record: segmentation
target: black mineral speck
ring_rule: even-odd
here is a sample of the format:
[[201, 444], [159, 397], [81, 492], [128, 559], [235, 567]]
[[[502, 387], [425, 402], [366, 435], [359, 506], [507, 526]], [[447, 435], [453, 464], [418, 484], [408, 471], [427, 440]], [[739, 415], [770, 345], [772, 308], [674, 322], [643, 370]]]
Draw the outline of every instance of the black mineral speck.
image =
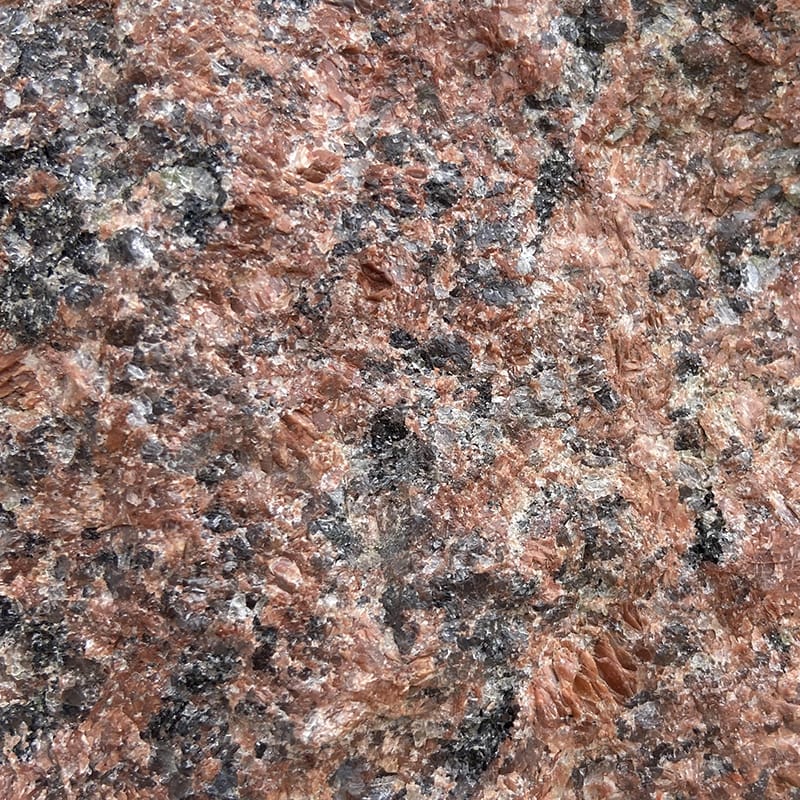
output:
[[223, 508], [216, 508], [209, 511], [203, 518], [203, 523], [206, 528], [216, 533], [225, 533], [233, 530], [237, 527], [236, 523], [232, 518], [229, 512]]
[[448, 180], [437, 178], [433, 178], [428, 181], [423, 186], [428, 204], [435, 213], [440, 213], [450, 208], [456, 204], [460, 197], [460, 192], [455, 182]]
[[276, 628], [272, 627], [262, 627], [256, 620], [254, 627], [257, 637], [259, 643], [253, 653], [251, 660], [251, 664], [254, 671], [259, 672], [267, 672], [274, 673], [276, 670], [271, 661], [277, 649], [278, 637], [278, 632]]
[[620, 397], [609, 383], [605, 382], [594, 392], [595, 399], [605, 411], [610, 413], [618, 409], [621, 405]]
[[391, 628], [395, 642], [400, 653], [406, 656], [411, 650], [416, 640], [418, 632], [418, 625], [409, 618], [410, 614], [419, 604], [419, 597], [411, 586], [388, 586], [381, 596], [381, 602], [384, 609], [384, 623]]
[[701, 295], [699, 282], [693, 274], [676, 264], [671, 264], [664, 268], [651, 271], [648, 280], [650, 293], [657, 297], [664, 297], [672, 290], [687, 299], [699, 298]]
[[598, 3], [593, 2], [589, 4], [587, 8], [578, 20], [578, 27], [579, 35], [577, 44], [587, 50], [602, 53], [608, 45], [622, 39], [627, 31], [627, 23], [622, 19], [616, 19], [605, 16], [598, 11]]
[[405, 423], [405, 415], [400, 409], [392, 408], [379, 411], [374, 417], [370, 430], [370, 439], [372, 451], [378, 453], [384, 451], [393, 444], [401, 441], [409, 435], [409, 431]]
[[407, 132], [403, 131], [397, 133], [381, 136], [376, 141], [375, 148], [383, 161], [393, 165], [402, 165], [410, 144], [410, 137]]
[[460, 726], [455, 738], [445, 746], [446, 763], [451, 774], [458, 784], [456, 797], [466, 797], [476, 782], [496, 758], [501, 745], [510, 735], [520, 708], [512, 692], [506, 691], [498, 703], [492, 707], [482, 709], [475, 715], [468, 714]]
[[333, 516], [325, 516], [313, 521], [309, 525], [309, 532], [313, 534], [320, 534], [332, 543], [343, 558], [358, 555], [361, 550], [361, 544], [358, 536], [354, 533], [347, 520]]
[[680, 380], [684, 380], [691, 376], [700, 374], [702, 370], [702, 359], [698, 354], [685, 351], [681, 351], [676, 355], [675, 362], [675, 371], [676, 375]]
[[0, 636], [4, 635], [18, 626], [20, 621], [21, 616], [16, 604], [12, 599], [0, 594]]
[[702, 506], [698, 511], [695, 520], [696, 539], [689, 552], [690, 560], [696, 563], [700, 562], [719, 563], [723, 554], [723, 543], [726, 532], [725, 521], [721, 511], [714, 498], [713, 492], [709, 490], [704, 496]]
[[218, 652], [210, 652], [198, 654], [188, 653], [185, 657], [188, 663], [182, 672], [175, 681], [177, 686], [191, 693], [197, 693], [226, 682], [234, 673], [238, 665], [238, 657], [233, 650], [220, 648]]
[[395, 329], [390, 333], [389, 340], [389, 344], [396, 349], [407, 350], [411, 350], [419, 346], [419, 342], [415, 336], [402, 329]]
[[534, 198], [534, 204], [539, 220], [539, 227], [543, 228], [549, 220], [568, 183], [572, 180], [573, 172], [573, 167], [571, 159], [567, 151], [559, 145], [540, 165]]
[[468, 341], [460, 335], [450, 336], [439, 335], [433, 338], [425, 345], [421, 352], [423, 363], [429, 368], [435, 368], [451, 374], [462, 374], [467, 372], [471, 369], [472, 363], [471, 353]]

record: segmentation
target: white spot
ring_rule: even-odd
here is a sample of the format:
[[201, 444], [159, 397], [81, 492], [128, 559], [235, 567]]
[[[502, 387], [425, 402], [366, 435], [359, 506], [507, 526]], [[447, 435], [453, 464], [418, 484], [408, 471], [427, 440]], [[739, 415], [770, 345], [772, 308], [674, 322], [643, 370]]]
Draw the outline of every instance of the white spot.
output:
[[7, 89], [4, 94], [4, 103], [8, 109], [13, 110], [20, 106], [21, 102], [21, 98], [19, 93], [12, 89]]

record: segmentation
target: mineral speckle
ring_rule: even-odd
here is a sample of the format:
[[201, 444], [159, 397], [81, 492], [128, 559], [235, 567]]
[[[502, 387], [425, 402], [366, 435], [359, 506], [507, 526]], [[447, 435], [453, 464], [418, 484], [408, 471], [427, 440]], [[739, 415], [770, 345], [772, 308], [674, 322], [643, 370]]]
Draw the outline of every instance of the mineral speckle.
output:
[[799, 623], [800, 239], [800, 12], [795, 0], [552, 0], [490, 3], [363, 0], [152, 0], [26, 0], [0, 3], [0, 796], [14, 800], [132, 799], [328, 800], [621, 798], [787, 800], [800, 797]]

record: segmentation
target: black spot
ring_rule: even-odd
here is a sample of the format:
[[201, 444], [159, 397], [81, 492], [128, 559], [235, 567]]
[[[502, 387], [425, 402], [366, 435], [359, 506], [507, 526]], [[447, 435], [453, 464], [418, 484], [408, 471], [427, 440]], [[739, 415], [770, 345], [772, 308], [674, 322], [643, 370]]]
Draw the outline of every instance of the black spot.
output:
[[674, 449], [677, 451], [689, 451], [699, 455], [703, 450], [705, 442], [705, 438], [701, 428], [696, 422], [686, 421], [682, 420], [678, 426], [678, 430], [675, 438]]
[[411, 650], [416, 640], [418, 632], [418, 626], [409, 617], [410, 612], [419, 605], [419, 596], [411, 586], [390, 586], [382, 593], [381, 600], [384, 610], [384, 623], [392, 629], [394, 639], [400, 653], [406, 656]]
[[[18, 209], [2, 241], [8, 261], [6, 268], [0, 276], [0, 327], [7, 329], [23, 342], [35, 342], [43, 336], [55, 318], [59, 297], [65, 287], [67, 276], [78, 272], [93, 275], [97, 273], [96, 246], [96, 235], [84, 229], [80, 202], [65, 192], [60, 192], [35, 209]], [[20, 250], [19, 240], [24, 241], [30, 251], [26, 254]]]
[[720, 268], [720, 281], [722, 285], [731, 289], [737, 289], [741, 286], [742, 280], [742, 272], [740, 264], [736, 262], [728, 262], [722, 264]]
[[468, 262], [456, 275], [460, 282], [450, 293], [450, 297], [460, 297], [462, 293], [462, 286], [475, 297], [489, 305], [502, 308], [512, 305], [523, 292], [522, 287], [493, 266], [490, 261]]
[[593, 394], [597, 401], [604, 410], [610, 413], [618, 409], [621, 405], [621, 401], [617, 393], [608, 382], [604, 382]]
[[156, 419], [166, 414], [174, 413], [176, 409], [174, 402], [169, 398], [165, 396], [161, 396], [152, 401], [152, 414]]
[[48, 707], [43, 693], [24, 701], [14, 703], [0, 707], [0, 736], [7, 737], [11, 740], [18, 738], [11, 749], [18, 758], [25, 759], [31, 755], [38, 746], [40, 735], [50, 729], [54, 723], [53, 716]]
[[109, 240], [108, 245], [109, 256], [115, 261], [127, 266], [135, 264], [141, 259], [144, 246], [145, 246], [143, 233], [137, 229], [127, 229], [117, 233]]
[[540, 165], [534, 198], [534, 206], [536, 210], [540, 229], [547, 224], [566, 186], [573, 178], [573, 166], [570, 156], [563, 147], [557, 146], [552, 153]]
[[224, 480], [238, 478], [243, 472], [239, 457], [237, 453], [221, 453], [213, 458], [210, 462], [198, 469], [196, 473], [196, 479], [207, 486], [212, 487]]
[[476, 396], [473, 407], [476, 414], [481, 417], [486, 417], [490, 415], [492, 408], [492, 379], [487, 377], [477, 384], [476, 389]]
[[649, 287], [650, 293], [657, 297], [663, 297], [671, 291], [675, 291], [687, 300], [701, 297], [699, 281], [695, 278], [693, 274], [676, 264], [672, 264], [662, 269], [653, 270], [649, 275]]
[[405, 350], [410, 350], [419, 346], [419, 341], [413, 335], [402, 329], [395, 329], [390, 333], [389, 340], [390, 345], [395, 348]]
[[20, 613], [15, 602], [4, 595], [0, 595], [0, 636], [4, 635], [18, 626], [20, 621]]
[[211, 230], [220, 224], [224, 218], [221, 209], [225, 201], [225, 193], [220, 189], [217, 197], [211, 200], [192, 194], [187, 197], [183, 204], [183, 230], [200, 244], [207, 243]]
[[410, 144], [410, 137], [407, 132], [402, 131], [394, 134], [381, 136], [377, 139], [375, 147], [382, 160], [390, 164], [399, 165], [403, 163]]
[[741, 255], [747, 243], [750, 232], [750, 218], [748, 214], [742, 212], [738, 212], [721, 218], [717, 223], [713, 240], [714, 248], [721, 259], [727, 261], [732, 257]]
[[676, 365], [675, 370], [677, 377], [681, 380], [685, 380], [688, 376], [701, 374], [702, 368], [702, 360], [698, 354], [685, 351], [681, 351], [676, 355], [675, 360]]
[[687, 626], [681, 623], [669, 623], [662, 630], [660, 639], [657, 643], [653, 657], [654, 663], [659, 666], [677, 666], [686, 662], [699, 649], [692, 640], [691, 632]]
[[136, 568], [147, 569], [151, 568], [154, 564], [155, 558], [153, 551], [147, 548], [141, 548], [134, 553], [131, 559], [131, 565]]
[[461, 725], [454, 739], [445, 746], [445, 761], [450, 772], [460, 785], [460, 794], [472, 787], [496, 758], [501, 745], [510, 735], [519, 711], [519, 707], [512, 692], [507, 691], [495, 706], [482, 709], [475, 715], [467, 715]]
[[333, 516], [326, 516], [313, 521], [309, 525], [309, 533], [314, 534], [321, 534], [331, 542], [339, 552], [341, 556], [345, 558], [358, 555], [361, 551], [361, 543], [358, 536], [353, 532], [347, 520]]
[[611, 18], [599, 13], [598, 3], [592, 1], [577, 20], [578, 30], [578, 37], [577, 44], [587, 50], [600, 53], [604, 51], [607, 46], [623, 38], [627, 30], [627, 24], [624, 20]]
[[46, 445], [41, 440], [34, 440], [30, 442], [21, 442], [22, 450], [7, 457], [3, 465], [6, 477], [22, 488], [38, 482], [49, 473], [49, 463], [46, 456]]
[[177, 686], [186, 690], [191, 693], [197, 693], [226, 682], [233, 675], [238, 665], [238, 657], [232, 649], [221, 648], [216, 652], [210, 652], [198, 654], [190, 653], [183, 657], [189, 662], [175, 682]]
[[203, 523], [206, 528], [216, 533], [225, 533], [236, 529], [237, 525], [227, 510], [219, 507], [211, 510], [203, 517]]
[[63, 296], [66, 304], [73, 308], [80, 310], [84, 310], [90, 306], [94, 300], [103, 294], [103, 288], [97, 285], [88, 283], [71, 283], [64, 289]]
[[502, 617], [495, 614], [490, 614], [483, 617], [476, 622], [471, 636], [458, 638], [458, 646], [464, 650], [468, 649], [473, 651], [477, 658], [492, 666], [507, 665], [517, 652], [517, 648], [508, 630], [508, 624]]
[[394, 444], [403, 440], [410, 434], [405, 422], [405, 415], [400, 409], [394, 408], [380, 410], [374, 417], [370, 430], [370, 441], [373, 452], [378, 453], [382, 452]]
[[37, 668], [44, 668], [54, 665], [59, 666], [63, 664], [67, 647], [66, 642], [66, 631], [62, 623], [36, 623], [28, 630], [29, 646], [33, 666]]
[[723, 515], [714, 498], [713, 492], [709, 490], [705, 494], [703, 506], [698, 512], [695, 521], [696, 540], [690, 549], [689, 554], [690, 560], [695, 563], [702, 562], [719, 563], [723, 554], [723, 542], [726, 531], [726, 527]]
[[450, 208], [456, 204], [460, 197], [460, 192], [458, 187], [455, 182], [441, 179], [430, 179], [423, 186], [428, 204], [435, 213], [440, 213]]
[[470, 371], [472, 364], [471, 353], [469, 344], [465, 338], [459, 335], [449, 337], [441, 335], [430, 340], [421, 351], [421, 355], [423, 362], [428, 368], [441, 370], [451, 374], [462, 374]]
[[369, 433], [369, 447], [374, 460], [369, 475], [372, 486], [375, 490], [395, 489], [401, 484], [406, 483], [430, 472], [435, 460], [433, 449], [416, 434], [412, 434], [406, 426], [403, 412], [399, 408], [381, 410], [374, 416]]

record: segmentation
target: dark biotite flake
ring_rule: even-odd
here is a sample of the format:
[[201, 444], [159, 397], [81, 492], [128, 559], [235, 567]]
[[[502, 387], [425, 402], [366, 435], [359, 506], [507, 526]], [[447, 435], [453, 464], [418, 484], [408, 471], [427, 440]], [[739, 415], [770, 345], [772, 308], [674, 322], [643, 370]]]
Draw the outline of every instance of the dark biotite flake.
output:
[[578, 20], [578, 37], [577, 44], [589, 51], [602, 53], [608, 45], [623, 39], [627, 30], [627, 24], [624, 20], [609, 18], [592, 10], [598, 5], [592, 2]]
[[400, 329], [395, 329], [390, 333], [389, 340], [389, 344], [395, 348], [405, 350], [410, 350], [419, 346], [419, 342], [416, 337], [404, 330]]
[[570, 155], [560, 144], [553, 151], [540, 165], [534, 197], [534, 206], [536, 210], [540, 229], [544, 228], [550, 218], [568, 183], [573, 182], [573, 165]]
[[677, 292], [686, 299], [697, 298], [701, 296], [699, 281], [691, 273], [677, 265], [671, 265], [665, 268], [651, 271], [648, 280], [650, 293], [657, 297], [662, 297], [672, 290]]
[[475, 412], [478, 416], [485, 417], [490, 415], [492, 408], [492, 383], [491, 378], [486, 378], [476, 385], [476, 396], [473, 407]]
[[501, 745], [510, 735], [520, 709], [512, 692], [508, 690], [495, 706], [482, 709], [476, 714], [467, 714], [460, 726], [453, 740], [445, 744], [443, 750], [444, 760], [451, 774], [459, 784], [455, 797], [466, 797], [476, 782], [496, 758]]
[[675, 369], [676, 375], [680, 380], [684, 380], [690, 376], [700, 374], [702, 370], [702, 359], [698, 354], [685, 351], [681, 351], [676, 355], [675, 360], [676, 365]]
[[251, 664], [254, 671], [275, 673], [277, 669], [272, 665], [271, 660], [277, 650], [278, 634], [277, 628], [271, 627], [261, 627], [257, 620], [254, 620], [254, 627], [259, 643], [253, 653], [251, 660]]
[[430, 179], [423, 186], [428, 204], [435, 213], [441, 213], [455, 205], [458, 201], [460, 197], [460, 191], [458, 187], [454, 182], [441, 179]]
[[28, 443], [24, 442], [20, 443], [24, 449], [7, 457], [3, 465], [3, 471], [8, 479], [14, 482], [17, 486], [26, 487], [39, 481], [48, 474], [50, 466], [45, 454], [45, 444], [39, 440]]
[[746, 313], [750, 308], [750, 303], [746, 298], [740, 297], [728, 297], [727, 300], [728, 304], [732, 311], [740, 315]]
[[141, 258], [143, 249], [145, 245], [143, 233], [137, 229], [126, 229], [115, 234], [108, 242], [107, 246], [111, 259], [123, 265], [129, 266], [138, 262]]
[[384, 609], [384, 623], [392, 629], [394, 639], [399, 651], [403, 655], [407, 655], [412, 649], [417, 637], [418, 627], [409, 617], [409, 613], [420, 606], [420, 599], [413, 587], [391, 585], [386, 588], [381, 597], [381, 602]]
[[607, 383], [603, 383], [600, 388], [595, 391], [594, 396], [597, 401], [604, 410], [610, 413], [618, 409], [621, 405], [621, 401], [618, 395], [611, 385]]
[[29, 649], [32, 659], [32, 663], [35, 668], [43, 668], [54, 665], [60, 666], [63, 662], [66, 649], [66, 630], [62, 623], [34, 623], [28, 631]]
[[136, 568], [149, 569], [153, 566], [155, 559], [155, 555], [153, 551], [147, 548], [139, 548], [133, 555], [131, 559], [131, 565]]
[[174, 402], [168, 396], [161, 396], [152, 401], [152, 416], [157, 419], [166, 414], [174, 413], [176, 409]]
[[237, 525], [227, 510], [223, 508], [216, 508], [209, 511], [203, 518], [203, 526], [216, 533], [225, 533], [236, 529]]
[[190, 653], [183, 657], [189, 661], [187, 666], [175, 681], [177, 686], [191, 693], [198, 693], [226, 682], [236, 671], [239, 665], [238, 655], [231, 649], [221, 649], [217, 652], [211, 652], [198, 654]]
[[471, 352], [468, 341], [460, 335], [448, 336], [441, 335], [433, 338], [425, 345], [421, 352], [421, 358], [426, 367], [432, 369], [436, 368], [451, 374], [462, 374], [470, 371], [472, 364]]
[[696, 538], [695, 542], [690, 548], [688, 554], [690, 561], [694, 563], [707, 562], [715, 564], [719, 563], [723, 554], [723, 543], [726, 530], [725, 521], [721, 511], [715, 501], [713, 491], [708, 490], [702, 500], [702, 505], [696, 513], [695, 524]]
[[739, 263], [729, 261], [722, 264], [720, 268], [720, 282], [726, 287], [734, 290], [740, 288], [742, 281], [742, 271]]
[[353, 531], [346, 519], [330, 516], [326, 516], [313, 521], [309, 525], [309, 533], [314, 534], [320, 534], [330, 541], [336, 548], [342, 557], [346, 558], [358, 555], [362, 549], [360, 539]]
[[40, 735], [52, 728], [55, 722], [54, 716], [48, 708], [44, 693], [40, 693], [23, 702], [17, 702], [0, 707], [0, 736], [19, 737], [18, 741], [12, 747], [14, 754], [21, 759], [27, 759], [34, 751], [38, 744]]
[[496, 614], [490, 614], [483, 617], [476, 622], [471, 637], [458, 637], [458, 645], [460, 649], [473, 651], [476, 657], [487, 664], [493, 666], [506, 665], [517, 653], [517, 648], [508, 630], [508, 622]]
[[0, 595], [0, 636], [1, 636], [11, 631], [19, 625], [21, 616], [16, 603], [12, 600], [4, 595]]
[[380, 155], [382, 160], [390, 164], [399, 166], [403, 164], [405, 157], [410, 145], [410, 135], [404, 131], [393, 134], [385, 135], [378, 137], [375, 144], [375, 148]]
[[71, 307], [80, 310], [84, 310], [89, 307], [94, 300], [103, 294], [103, 287], [94, 284], [82, 283], [71, 283], [64, 290], [63, 295], [65, 302]]
[[224, 480], [237, 478], [243, 473], [243, 468], [240, 463], [239, 453], [221, 453], [209, 462], [197, 470], [196, 479], [207, 486], [212, 487]]
[[132, 347], [136, 345], [144, 332], [144, 319], [133, 317], [114, 322], [106, 332], [106, 341], [113, 346], [118, 347]]
[[693, 643], [691, 633], [687, 626], [681, 623], [670, 623], [664, 627], [661, 633], [661, 640], [657, 643], [653, 657], [653, 661], [657, 666], [679, 665], [684, 663], [694, 654], [698, 651], [698, 647]]
[[370, 442], [373, 452], [378, 453], [383, 452], [394, 444], [400, 442], [409, 435], [409, 431], [405, 424], [405, 414], [398, 408], [388, 408], [378, 412], [373, 419], [370, 431]]
[[696, 453], [701, 453], [705, 443], [705, 437], [701, 427], [696, 422], [690, 421], [681, 421], [678, 427], [673, 448], [677, 451], [690, 451]]

